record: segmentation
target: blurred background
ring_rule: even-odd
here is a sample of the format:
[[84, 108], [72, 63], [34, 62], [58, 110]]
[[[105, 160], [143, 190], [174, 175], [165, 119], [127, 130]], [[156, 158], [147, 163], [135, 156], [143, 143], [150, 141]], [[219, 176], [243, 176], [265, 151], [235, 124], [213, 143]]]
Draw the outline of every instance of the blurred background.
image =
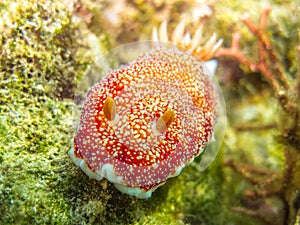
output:
[[[120, 0], [114, 1], [94, 0], [24, 0], [20, 1], [2, 0], [0, 4], [0, 43], [1, 47], [0, 68], [0, 224], [193, 224], [271, 224], [275, 225], [300, 224], [300, 139], [299, 98], [300, 94], [299, 51], [299, 1], [228, 1], [209, 0], [187, 1], [174, 0], [166, 1]], [[104, 55], [109, 60], [109, 51], [123, 44], [151, 39], [154, 27], [158, 29], [163, 21], [167, 22], [167, 33], [170, 38], [178, 23], [184, 21], [186, 34], [194, 36], [198, 26], [203, 26], [201, 45], [205, 45], [215, 33], [217, 41], [223, 39], [222, 46], [210, 57], [218, 61], [218, 67], [215, 75], [221, 87], [226, 103], [227, 120], [225, 136], [218, 156], [205, 171], [199, 171], [199, 157], [177, 177], [168, 180], [166, 184], [156, 190], [150, 199], [142, 200], [120, 193], [107, 180], [97, 181], [91, 180], [74, 165], [68, 155], [74, 133], [72, 117], [76, 87], [83, 77], [97, 66], [97, 60]]]

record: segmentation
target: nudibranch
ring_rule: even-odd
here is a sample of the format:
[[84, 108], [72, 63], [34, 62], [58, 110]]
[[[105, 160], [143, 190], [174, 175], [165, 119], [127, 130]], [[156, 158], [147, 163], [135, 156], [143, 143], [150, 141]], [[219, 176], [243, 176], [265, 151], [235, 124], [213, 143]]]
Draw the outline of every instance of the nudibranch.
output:
[[[217, 40], [217, 36], [215, 33], [206, 41], [203, 41], [203, 23], [198, 27], [193, 36], [189, 32], [185, 33], [185, 20], [182, 20], [176, 27], [173, 32], [171, 36], [169, 37], [167, 29], [167, 21], [162, 22], [159, 28], [154, 27], [152, 34], [152, 40], [166, 43], [169, 42], [187, 51], [191, 52], [200, 59], [204, 61], [210, 60], [220, 48], [224, 40], [222, 39]], [[204, 42], [204, 45], [200, 45], [203, 43]]]
[[204, 150], [205, 146], [211, 139], [213, 135], [213, 130], [217, 117], [218, 94], [203, 64], [195, 57], [191, 53], [182, 51], [174, 46], [159, 46], [140, 56], [134, 61], [117, 69], [110, 71], [108, 75], [90, 89], [87, 95], [81, 116], [79, 127], [74, 139], [74, 146], [69, 153], [74, 162], [91, 178], [99, 180], [104, 177], [114, 184], [117, 189], [125, 193], [141, 198], [149, 198], [155, 189], [166, 182], [168, 178], [179, 175], [182, 169]]

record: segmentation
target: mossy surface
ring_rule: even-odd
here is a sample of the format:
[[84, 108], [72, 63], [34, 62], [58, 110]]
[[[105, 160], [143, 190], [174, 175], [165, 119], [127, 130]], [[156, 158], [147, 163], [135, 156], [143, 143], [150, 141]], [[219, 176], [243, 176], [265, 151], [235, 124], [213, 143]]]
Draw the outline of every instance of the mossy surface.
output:
[[[41, 1], [30, 0], [19, 2], [7, 1], [1, 3], [1, 66], [0, 71], [1, 79], [0, 108], [1, 112], [0, 137], [1, 141], [0, 148], [0, 203], [0, 224], [171, 224], [198, 223], [192, 221], [206, 220], [216, 212], [220, 213], [220, 209], [211, 208], [209, 204], [219, 203], [222, 172], [217, 163], [210, 169], [202, 173], [192, 166], [179, 177], [168, 181], [166, 185], [155, 192], [153, 198], [146, 200], [141, 200], [123, 194], [116, 190], [113, 185], [104, 180], [100, 182], [91, 180], [76, 167], [68, 156], [72, 134], [72, 109], [74, 104], [72, 99], [77, 82], [84, 74], [89, 64], [86, 60], [98, 56], [108, 43], [104, 36], [97, 37], [91, 32], [87, 34], [86, 42], [87, 47], [85, 51], [78, 47], [81, 33], [79, 29], [87, 31], [86, 27], [72, 24], [71, 15], [64, 4], [59, 1]], [[204, 215], [200, 218], [195, 217], [198, 209]], [[191, 191], [182, 190], [186, 183]], [[89, 49], [88, 45], [98, 47]], [[218, 173], [217, 180], [212, 179]], [[205, 189], [205, 197], [201, 197]], [[214, 190], [213, 186], [219, 187]]]
[[1, 215], [0, 224], [66, 224], [70, 219], [69, 212], [69, 206], [65, 200], [62, 192], [54, 187], [59, 183], [64, 182], [63, 175], [65, 171], [65, 161], [68, 161], [67, 153], [71, 135], [72, 101], [67, 99], [72, 97], [77, 78], [81, 76], [87, 63], [76, 57], [77, 49], [73, 38], [75, 31], [70, 22], [70, 13], [65, 9], [65, 5], [58, 1], [32, 1], [1, 1], [0, 6], [1, 51], [0, 64], [0, 158], [0, 209]]
[[[93, 62], [97, 64], [98, 56], [109, 49], [113, 45], [140, 39], [149, 39], [152, 26], [167, 18], [172, 29], [186, 10], [193, 13], [202, 8], [193, 1], [189, 3], [180, 1], [161, 2], [133, 1], [123, 6], [122, 10], [112, 3], [86, 0], [78, 2], [53, 0], [49, 1], [30, 0], [16, 1], [0, 1], [0, 45], [1, 49], [0, 64], [0, 224], [158, 224], [260, 224], [261, 221], [231, 211], [231, 207], [243, 202], [243, 190], [251, 186], [242, 177], [222, 165], [224, 159], [233, 158], [239, 161], [261, 165], [271, 171], [279, 172], [284, 169], [284, 157], [281, 146], [273, 139], [279, 131], [262, 130], [253, 132], [236, 132], [236, 127], [243, 123], [248, 124], [269, 124], [280, 120], [277, 103], [265, 81], [257, 73], [241, 72], [241, 77], [221, 77], [228, 111], [228, 125], [224, 143], [218, 157], [207, 170], [199, 172], [197, 159], [177, 177], [168, 180], [166, 184], [156, 190], [149, 200], [141, 200], [121, 193], [115, 189], [113, 185], [105, 180], [100, 181], [90, 180], [69, 158], [70, 141], [73, 135], [72, 124], [73, 95], [79, 80], [85, 75]], [[246, 53], [251, 52], [254, 40], [242, 25], [238, 24], [239, 16], [249, 8], [232, 0], [225, 4], [218, 1], [208, 1], [208, 5], [212, 7], [212, 14], [203, 18], [187, 18], [193, 30], [195, 21], [202, 20], [207, 24], [213, 24], [219, 37], [223, 37], [227, 46], [230, 42], [230, 35], [235, 31], [240, 31], [243, 36], [242, 46]], [[271, 21], [273, 33], [272, 40], [281, 55], [286, 55], [286, 68], [293, 78], [296, 66], [292, 49], [296, 42], [296, 37], [289, 38], [289, 30], [294, 34], [295, 19], [284, 16], [288, 8], [294, 8], [294, 0], [275, 3]], [[256, 19], [261, 3], [251, 0], [252, 14]], [[295, 173], [294, 186], [299, 186], [299, 173]], [[218, 73], [225, 74], [227, 69], [222, 68]], [[156, 14], [161, 15], [149, 22]], [[114, 16], [118, 20], [109, 20]]]
[[199, 169], [199, 161], [195, 161], [191, 165], [184, 169], [180, 176], [168, 180], [167, 183], [156, 191], [151, 199], [147, 200], [149, 208], [144, 213], [146, 215], [134, 224], [216, 224], [222, 224], [226, 214], [226, 210], [222, 204], [224, 198], [222, 190], [223, 188], [223, 174], [220, 162], [222, 161], [222, 155], [220, 154], [207, 170], [201, 172]]

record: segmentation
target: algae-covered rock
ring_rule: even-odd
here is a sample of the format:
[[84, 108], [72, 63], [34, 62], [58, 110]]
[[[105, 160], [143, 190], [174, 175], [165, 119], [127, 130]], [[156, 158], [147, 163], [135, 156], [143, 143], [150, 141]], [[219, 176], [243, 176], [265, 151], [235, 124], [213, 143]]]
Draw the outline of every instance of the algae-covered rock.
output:
[[[238, 23], [241, 14], [251, 9], [251, 13], [258, 21], [258, 13], [261, 3], [255, 1], [245, 4], [234, 1], [193, 1], [189, 2], [177, 1], [136, 1], [116, 3], [101, 1], [24, 0], [20, 1], [7, 0], [0, 3], [0, 86], [0, 224], [228, 224], [262, 224], [261, 220], [235, 212], [242, 209], [233, 207], [245, 204], [244, 191], [253, 187], [242, 175], [222, 166], [224, 159], [233, 158], [239, 162], [261, 165], [270, 172], [280, 173], [285, 169], [283, 147], [273, 137], [285, 138], [279, 135], [281, 127], [274, 130], [274, 122], [281, 120], [276, 99], [266, 82], [258, 74], [236, 68], [230, 71], [234, 79], [224, 78], [225, 69], [221, 69], [225, 96], [228, 106], [228, 115], [229, 121], [226, 138], [221, 153], [207, 170], [200, 172], [198, 166], [199, 158], [183, 171], [181, 175], [169, 180], [154, 192], [153, 197], [147, 200], [141, 200], [121, 193], [105, 180], [100, 181], [90, 180], [69, 158], [70, 141], [73, 135], [72, 122], [73, 95], [79, 80], [89, 71], [91, 64], [97, 64], [100, 54], [110, 49], [111, 44], [149, 38], [153, 26], [166, 19], [172, 28], [185, 17], [190, 23], [204, 22], [208, 25], [213, 25], [212, 31], [224, 38], [225, 46], [229, 46], [231, 33], [238, 31], [245, 38], [241, 40], [242, 51], [253, 53], [249, 59], [256, 58], [253, 49], [254, 39], [244, 26]], [[296, 38], [289, 36], [289, 31], [295, 34], [294, 27], [297, 22], [294, 16], [285, 16], [288, 9], [294, 7], [294, 1], [274, 2], [274, 12], [271, 16], [272, 40], [280, 55], [283, 60], [291, 78], [295, 77], [295, 52], [291, 49], [295, 46]], [[257, 131], [243, 130], [242, 121], [247, 125], [266, 123], [266, 128]], [[299, 186], [298, 171], [293, 179], [294, 185]], [[191, 32], [199, 25], [191, 24]], [[206, 14], [199, 14], [204, 7]], [[256, 126], [248, 126], [252, 130]], [[270, 211], [263, 211], [266, 215]]]
[[43, 224], [47, 223], [58, 224], [67, 223], [69, 206], [65, 201], [63, 194], [55, 188], [55, 184], [63, 181], [62, 174], [65, 169], [64, 165], [70, 137], [72, 101], [65, 99], [72, 97], [77, 78], [83, 73], [86, 63], [76, 56], [77, 48], [73, 39], [75, 31], [70, 22], [70, 13], [65, 9], [65, 5], [58, 1], [29, 1], [1, 1], [0, 6], [1, 54], [0, 63], [0, 81], [1, 85], [0, 96], [0, 193], [0, 200], [1, 224]]
[[[193, 165], [179, 179], [175, 178], [155, 193], [154, 197], [148, 200], [139, 200], [121, 193], [105, 180], [99, 182], [91, 180], [75, 166], [67, 154], [70, 147], [70, 140], [72, 136], [72, 109], [74, 105], [72, 98], [78, 81], [86, 72], [89, 65], [93, 62], [97, 62], [97, 58], [108, 42], [104, 35], [97, 36], [88, 28], [88, 24], [77, 22], [84, 17], [81, 12], [74, 13], [72, 5], [66, 5], [59, 1], [48, 1], [27, 0], [23, 1], [9, 1], [1, 2], [1, 43], [0, 74], [1, 78], [0, 107], [0, 193], [0, 224], [149, 224], [182, 224], [203, 220], [207, 221], [211, 215], [220, 213], [221, 208], [212, 209], [209, 205], [219, 204], [221, 199], [220, 190], [222, 177], [219, 162], [201, 176], [197, 176], [199, 172]], [[204, 217], [196, 217], [197, 210], [202, 213]], [[183, 189], [186, 184], [191, 191]], [[201, 197], [204, 191], [206, 197]], [[212, 186], [219, 186], [215, 190]], [[213, 176], [218, 176], [214, 181]]]

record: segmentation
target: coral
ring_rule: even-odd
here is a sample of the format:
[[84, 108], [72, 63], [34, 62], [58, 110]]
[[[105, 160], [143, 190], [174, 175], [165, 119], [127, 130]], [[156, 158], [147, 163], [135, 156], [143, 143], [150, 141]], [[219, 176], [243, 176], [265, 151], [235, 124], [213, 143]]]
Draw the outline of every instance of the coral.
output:
[[[257, 39], [258, 55], [258, 60], [249, 59], [247, 55], [240, 49], [239, 42], [241, 37], [239, 33], [233, 34], [231, 46], [228, 48], [220, 48], [216, 55], [218, 57], [224, 56], [233, 58], [251, 71], [260, 73], [269, 84], [273, 91], [273, 95], [277, 100], [278, 105], [281, 109], [278, 120], [274, 120], [271, 124], [252, 126], [239, 126], [239, 131], [244, 130], [248, 131], [255, 130], [277, 129], [278, 133], [274, 141], [283, 146], [275, 151], [283, 152], [283, 158], [280, 152], [278, 160], [284, 159], [282, 171], [270, 171], [260, 168], [256, 168], [256, 165], [252, 166], [239, 163], [232, 159], [225, 161], [225, 165], [230, 167], [244, 177], [253, 187], [246, 188], [243, 192], [244, 201], [247, 202], [244, 206], [233, 207], [232, 210], [256, 217], [266, 223], [279, 224], [294, 224], [296, 218], [296, 214], [298, 209], [294, 207], [293, 203], [300, 189], [299, 182], [299, 173], [298, 175], [300, 153], [299, 149], [300, 139], [299, 114], [300, 113], [299, 102], [299, 84], [297, 74], [291, 77], [289, 73], [282, 63], [283, 59], [279, 58], [269, 38], [266, 34], [267, 17], [271, 9], [270, 7], [266, 7], [261, 12], [259, 23], [257, 27], [246, 13], [241, 19]], [[257, 209], [252, 209], [254, 203]], [[291, 79], [295, 82], [290, 81]]]
[[[204, 27], [209, 26], [224, 40], [224, 46], [230, 46], [229, 40], [232, 33], [240, 32], [239, 51], [250, 63], [258, 63], [256, 51], [253, 46], [258, 46], [256, 41], [261, 42], [257, 34], [253, 35], [239, 20], [241, 13], [253, 9], [247, 19], [257, 28], [250, 19], [255, 17], [261, 1], [250, 1], [246, 4], [236, 1], [134, 1], [123, 1], [124, 9], [114, 14], [118, 19], [110, 21], [116, 3], [101, 0], [93, 1], [86, 0], [48, 1], [29, 0], [17, 1], [9, 0], [0, 2], [0, 43], [1, 47], [0, 64], [0, 224], [167, 224], [262, 224], [268, 222], [281, 223], [275, 219], [282, 215], [293, 224], [297, 211], [299, 220], [299, 145], [299, 128], [295, 122], [299, 108], [299, 76], [296, 72], [296, 55], [295, 46], [298, 20], [291, 9], [296, 8], [294, 1], [272, 1], [272, 11], [269, 15], [268, 27], [262, 32], [266, 42], [260, 44], [263, 50], [268, 43], [275, 55], [277, 65], [272, 69], [273, 58], [267, 58], [266, 70], [272, 70], [272, 75], [268, 76], [256, 65], [254, 70], [223, 53], [220, 62], [219, 72], [223, 71], [230, 73], [229, 77], [221, 76], [227, 100], [229, 121], [226, 138], [220, 155], [205, 172], [200, 172], [197, 167], [199, 159], [183, 171], [180, 176], [169, 180], [155, 192], [152, 198], [145, 201], [119, 193], [107, 180], [92, 181], [74, 165], [68, 155], [72, 133], [72, 108], [74, 104], [72, 98], [77, 81], [87, 72], [93, 62], [97, 64], [101, 52], [106, 51], [113, 45], [148, 38], [153, 27], [166, 19], [171, 30], [184, 18], [187, 22], [187, 32], [194, 34], [198, 26], [197, 21], [204, 22]], [[222, 62], [230, 63], [225, 70]], [[264, 50], [266, 58], [271, 54]], [[226, 167], [222, 165], [224, 156]], [[286, 78], [282, 79], [280, 73]]]
[[[273, 74], [278, 74], [279, 78], [278, 78], [281, 82], [284, 89], [288, 89], [287, 79], [285, 78], [277, 58], [271, 45], [269, 41], [264, 34], [266, 23], [268, 13], [269, 15], [270, 8], [266, 8], [262, 12], [259, 23], [258, 27], [255, 26], [247, 14], [241, 19], [248, 27], [253, 34], [256, 35], [259, 41], [258, 45], [259, 58], [257, 62], [253, 62], [248, 60], [244, 54], [239, 48], [240, 33], [235, 33], [232, 37], [232, 43], [230, 48], [221, 48], [216, 55], [217, 57], [224, 56], [228, 56], [234, 58], [249, 68], [253, 71], [260, 71], [272, 86], [275, 92], [279, 92], [279, 85], [276, 79]], [[275, 63], [273, 67], [271, 67], [270, 63]]]

